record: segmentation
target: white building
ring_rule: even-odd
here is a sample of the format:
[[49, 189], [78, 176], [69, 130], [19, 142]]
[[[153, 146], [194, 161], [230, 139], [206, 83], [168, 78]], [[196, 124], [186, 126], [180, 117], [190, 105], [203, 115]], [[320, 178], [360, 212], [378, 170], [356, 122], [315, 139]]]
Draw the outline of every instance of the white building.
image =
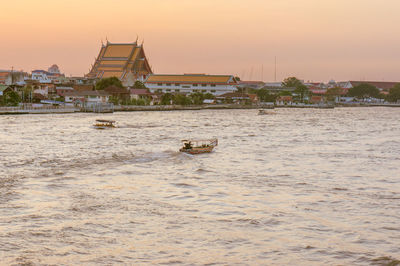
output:
[[111, 95], [107, 92], [94, 90], [95, 91], [77, 91], [65, 92], [64, 95], [66, 104], [67, 103], [81, 103], [79, 104], [88, 103], [107, 103]]
[[265, 82], [264, 86], [271, 87], [283, 87], [282, 84], [282, 82]]
[[221, 95], [227, 93], [236, 91], [238, 83], [234, 76], [230, 75], [217, 75], [195, 74], [173, 75], [167, 75], [151, 74], [144, 82], [147, 88], [153, 93], [157, 92], [168, 93], [192, 93], [197, 92], [206, 93], [210, 93], [214, 95]]
[[54, 64], [52, 66], [48, 68], [48, 72], [52, 74], [61, 74], [59, 69], [58, 65]]
[[32, 70], [32, 75], [31, 79], [37, 81], [41, 83], [51, 83], [51, 79], [49, 78], [47, 74], [49, 72], [42, 70], [34, 70], [33, 72]]
[[49, 92], [49, 88], [46, 86], [41, 86], [41, 88], [39, 89], [35, 89], [33, 92], [36, 94], [40, 94], [44, 96], [44, 97], [48, 97]]

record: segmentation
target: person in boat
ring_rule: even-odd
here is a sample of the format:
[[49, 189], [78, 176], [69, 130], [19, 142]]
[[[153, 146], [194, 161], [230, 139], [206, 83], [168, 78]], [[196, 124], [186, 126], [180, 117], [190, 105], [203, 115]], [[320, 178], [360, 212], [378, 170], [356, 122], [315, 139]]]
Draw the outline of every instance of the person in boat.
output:
[[188, 150], [193, 148], [192, 144], [189, 140], [189, 142], [186, 142], [184, 145], [184, 149], [188, 149]]

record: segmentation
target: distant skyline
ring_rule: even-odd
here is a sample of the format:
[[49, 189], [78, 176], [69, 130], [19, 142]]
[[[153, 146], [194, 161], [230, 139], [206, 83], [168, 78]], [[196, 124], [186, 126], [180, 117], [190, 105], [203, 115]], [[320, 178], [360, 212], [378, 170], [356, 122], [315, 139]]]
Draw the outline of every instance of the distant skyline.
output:
[[144, 39], [144, 49], [156, 74], [178, 73], [234, 74], [245, 80], [255, 80], [274, 81], [274, 61], [277, 56], [277, 81], [292, 75], [307, 81], [355, 80], [400, 81], [400, 15], [400, 0], [240, 0], [148, 0], [144, 1], [128, 0], [79, 0], [58, 1], [42, 0], [16, 0], [2, 3], [0, 55], [0, 69], [15, 69], [29, 72], [35, 69], [45, 69], [56, 63], [66, 75], [81, 76], [87, 73], [99, 51], [101, 44], [107, 37], [110, 42], [134, 42], [138, 36], [141, 43]]

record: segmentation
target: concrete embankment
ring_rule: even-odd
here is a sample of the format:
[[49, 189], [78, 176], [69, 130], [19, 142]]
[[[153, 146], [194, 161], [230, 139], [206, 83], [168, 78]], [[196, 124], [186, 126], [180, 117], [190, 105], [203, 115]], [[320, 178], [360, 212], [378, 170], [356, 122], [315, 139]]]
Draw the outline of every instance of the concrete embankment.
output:
[[344, 107], [400, 107], [400, 104], [392, 103], [338, 103], [337, 106]]
[[257, 109], [261, 108], [260, 106], [240, 105], [213, 105], [195, 106], [191, 106], [169, 105], [154, 105], [152, 106], [114, 106], [114, 111], [166, 111], [187, 110], [194, 110], [215, 109]]
[[16, 107], [4, 107], [0, 108], [0, 115], [9, 115], [30, 114], [44, 114], [63, 113], [72, 113], [79, 112], [80, 110], [76, 108], [41, 108], [23, 109]]
[[259, 106], [237, 105], [215, 105], [193, 106], [166, 105], [155, 105], [153, 106], [115, 106], [109, 110], [96, 110], [89, 108], [62, 108], [58, 107], [34, 108], [5, 107], [0, 107], [0, 115], [8, 115], [31, 114], [48, 114], [65, 113], [88, 112], [96, 112], [100, 113], [111, 112], [118, 112], [143, 111], [168, 111], [191, 110], [218, 109], [256, 109], [260, 108]]
[[[100, 113], [107, 112], [121, 112], [144, 111], [169, 111], [192, 110], [204, 110], [211, 109], [215, 110], [242, 109], [251, 109], [272, 108], [271, 106], [249, 105], [225, 104], [219, 104], [215, 105], [191, 106], [167, 105], [139, 106], [114, 106], [112, 110], [95, 111]], [[90, 109], [72, 108], [73, 107], [65, 108], [57, 107], [35, 108], [27, 109], [15, 107], [0, 107], [0, 115], [8, 115], [31, 114], [50, 114], [65, 113], [88, 112], [94, 112]], [[400, 107], [400, 104], [362, 104], [358, 103], [348, 104], [339, 103], [335, 107]], [[298, 104], [294, 105], [283, 105], [273, 107], [275, 108], [318, 108], [322, 109], [329, 108], [334, 108], [334, 105], [303, 105]]]

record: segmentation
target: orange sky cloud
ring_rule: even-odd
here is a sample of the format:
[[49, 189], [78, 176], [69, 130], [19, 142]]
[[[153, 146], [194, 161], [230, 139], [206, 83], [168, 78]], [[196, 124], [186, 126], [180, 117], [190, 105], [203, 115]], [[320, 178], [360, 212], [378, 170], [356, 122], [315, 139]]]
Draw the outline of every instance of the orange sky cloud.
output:
[[400, 8], [400, 0], [245, 0], [148, 0], [144, 1], [128, 0], [105, 1], [101, 0], [75, 0], [63, 1], [35, 0], [16, 0], [2, 3], [1, 16], [0, 69], [16, 68], [27, 71], [46, 68], [55, 63], [68, 75], [82, 75], [87, 73], [100, 48], [101, 40], [107, 38], [112, 42], [133, 42], [138, 34], [140, 42], [144, 39], [145, 51], [156, 73], [187, 73], [236, 74], [245, 79], [274, 81], [274, 57], [278, 57], [278, 80], [293, 75], [306, 80], [345, 80], [350, 79], [399, 80], [400, 58], [400, 36], [399, 32], [400, 18], [397, 13]]

